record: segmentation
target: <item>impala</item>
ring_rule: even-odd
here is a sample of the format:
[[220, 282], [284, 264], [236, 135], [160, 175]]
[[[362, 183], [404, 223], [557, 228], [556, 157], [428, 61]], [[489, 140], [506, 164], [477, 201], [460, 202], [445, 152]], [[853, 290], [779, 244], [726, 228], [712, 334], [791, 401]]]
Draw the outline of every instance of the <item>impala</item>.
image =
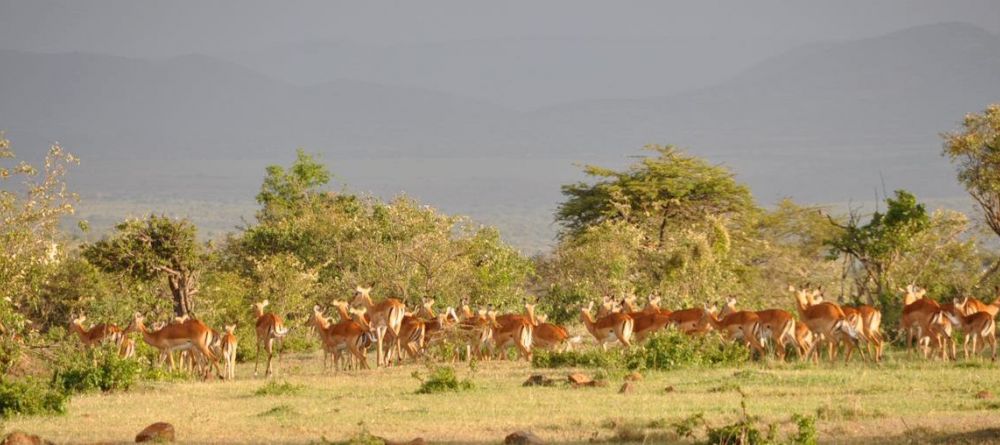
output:
[[710, 331], [712, 327], [705, 316], [705, 310], [701, 308], [691, 308], [689, 309], [684, 309], [672, 312], [669, 316], [669, 323], [682, 332], [689, 335], [700, 334]]
[[492, 309], [487, 312], [494, 329], [493, 336], [493, 344], [500, 352], [501, 359], [504, 355], [504, 350], [510, 345], [514, 345], [522, 358], [530, 362], [532, 355], [531, 351], [534, 326], [536, 322], [534, 314], [534, 304], [525, 303], [527, 315], [507, 314], [498, 317]]
[[594, 337], [604, 350], [608, 349], [606, 344], [616, 341], [620, 342], [623, 346], [627, 347], [631, 346], [631, 339], [634, 327], [634, 320], [626, 314], [618, 313], [611, 313], [595, 320], [590, 313], [593, 307], [593, 301], [585, 308], [581, 307], [580, 319], [584, 324], [590, 334]]
[[[796, 295], [796, 307], [802, 320], [814, 334], [818, 335], [821, 341], [825, 341], [829, 346], [829, 357], [833, 360], [835, 344], [841, 337], [841, 333], [846, 334], [848, 341], [845, 342], [847, 349], [845, 356], [845, 363], [849, 361], [857, 344], [859, 334], [847, 321], [843, 312], [836, 304], [825, 302], [810, 306], [811, 296], [819, 295], [819, 291], [811, 292], [805, 289], [797, 289], [793, 286], [789, 286], [789, 291]], [[819, 344], [818, 340], [812, 347], [815, 348]]]
[[[786, 354], [786, 349], [787, 345], [791, 345], [800, 346], [795, 333], [796, 327], [794, 317], [787, 311], [776, 309], [770, 309], [755, 312], [759, 322], [757, 338], [770, 340], [775, 346], [775, 352], [779, 360], [784, 361]], [[735, 297], [731, 297], [727, 299], [726, 304], [720, 312], [720, 318], [736, 311], [736, 305], [737, 301]]]
[[[205, 324], [198, 320], [191, 320], [178, 324], [169, 324], [158, 330], [154, 331], [147, 330], [143, 322], [144, 318], [138, 311], [133, 317], [132, 321], [126, 330], [128, 332], [140, 332], [145, 342], [162, 352], [166, 353], [170, 363], [171, 370], [175, 369], [175, 364], [171, 352], [177, 350], [184, 350], [193, 349], [202, 355], [221, 377], [217, 359], [208, 347], [208, 337], [210, 330]], [[206, 366], [203, 376], [208, 377], [210, 369]]]
[[[403, 351], [405, 351], [409, 357], [415, 360], [419, 357], [425, 345], [426, 335], [426, 322], [420, 318], [412, 315], [404, 315], [400, 328], [398, 338], [391, 338], [390, 341], [401, 345]], [[387, 332], [392, 335], [392, 330]]]
[[348, 309], [348, 317], [335, 324], [330, 325], [325, 331], [326, 341], [332, 345], [331, 349], [333, 353], [335, 367], [343, 368], [342, 351], [346, 349], [362, 368], [369, 369], [366, 352], [372, 341], [371, 327], [366, 316], [366, 309]]
[[668, 311], [664, 311], [660, 308], [659, 304], [662, 298], [656, 295], [652, 295], [648, 297], [646, 305], [643, 307], [642, 312], [647, 313], [657, 313], [666, 312], [667, 316], [671, 313]]
[[537, 323], [533, 329], [533, 346], [543, 349], [559, 349], [561, 346], [566, 351], [570, 350], [573, 343], [579, 343], [580, 337], [570, 337], [568, 331], [562, 326], [547, 322], [547, 315], [541, 314], [536, 316]]
[[766, 352], [760, 342], [758, 335], [759, 319], [756, 313], [748, 311], [734, 311], [725, 315], [721, 320], [715, 314], [717, 308], [711, 307], [706, 304], [703, 317], [716, 329], [732, 340], [741, 340], [748, 345], [763, 358]]
[[941, 305], [937, 302], [925, 296], [926, 290], [911, 284], [902, 290], [904, 294], [904, 305], [900, 319], [900, 330], [907, 334], [906, 347], [910, 349], [913, 339], [917, 339], [916, 346], [923, 346], [925, 358], [928, 354], [928, 348], [933, 339], [935, 346], [942, 348], [942, 357], [948, 349], [946, 343], [951, 342], [950, 327], [950, 321], [945, 317]]
[[988, 343], [991, 348], [991, 356], [992, 360], [996, 360], [997, 353], [996, 326], [993, 315], [985, 311], [977, 312], [970, 315], [965, 315], [961, 313], [961, 309], [957, 308], [957, 313], [946, 313], [950, 321], [953, 325], [958, 327], [966, 334], [963, 345], [963, 351], [965, 359], [969, 358], [968, 344], [971, 338], [973, 355], [978, 355], [977, 345], [977, 341], [981, 340], [984, 350]]
[[[391, 358], [391, 350], [385, 347], [387, 331], [392, 331], [392, 338], [398, 338], [405, 313], [405, 306], [399, 299], [388, 298], [376, 304], [372, 300], [370, 296], [371, 287], [365, 288], [357, 285], [353, 305], [362, 305], [366, 310], [370, 320], [370, 325], [375, 329], [377, 348], [376, 366], [388, 366]], [[398, 363], [401, 346], [399, 341], [391, 342], [390, 347], [395, 349], [397, 361]]]
[[[312, 318], [311, 316], [308, 321], [310, 329], [314, 331], [320, 339], [323, 347], [324, 357], [323, 365], [325, 371], [328, 367], [330, 358], [335, 355], [335, 350], [338, 345], [331, 343], [326, 333], [332, 323], [331, 319], [327, 318], [319, 305], [314, 305]], [[338, 304], [344, 304], [344, 312], [341, 313], [341, 319], [348, 319], [350, 315], [345, 315], [347, 302], [335, 301], [334, 305], [339, 307]]]
[[237, 325], [226, 325], [224, 333], [221, 339], [221, 351], [225, 369], [225, 379], [232, 381], [235, 377], [236, 358], [237, 348], [237, 339], [234, 332]]
[[960, 305], [963, 309], [963, 315], [971, 315], [980, 312], [987, 312], [991, 317], [995, 317], [1000, 309], [1000, 298], [995, 299], [992, 303], [987, 304], [978, 299], [966, 296], [960, 303]]
[[660, 313], [651, 313], [642, 311], [627, 314], [632, 318], [634, 323], [633, 330], [633, 336], [636, 342], [641, 342], [657, 331], [662, 330], [666, 325], [670, 323], [670, 317], [671, 313], [669, 311]]
[[[258, 376], [258, 368], [260, 357], [260, 350], [263, 347], [267, 353], [267, 363], [265, 376], [269, 376], [273, 373], [272, 366], [272, 360], [274, 353], [275, 342], [280, 341], [287, 335], [288, 329], [284, 327], [282, 319], [278, 316], [269, 312], [265, 313], [264, 309], [269, 303], [268, 299], [264, 301], [252, 304], [252, 306], [256, 320], [255, 326], [257, 354], [256, 352], [254, 376]], [[280, 348], [279, 344], [278, 357], [279, 365], [281, 359]]]
[[816, 337], [806, 324], [800, 321], [795, 321], [795, 336], [798, 353], [801, 360], [807, 361], [810, 354], [813, 354], [817, 363], [818, 361], [818, 350], [814, 346], [816, 341]]
[[93, 326], [89, 329], [84, 328], [83, 323], [86, 319], [86, 315], [82, 315], [71, 320], [70, 326], [70, 330], [78, 335], [84, 345], [89, 348], [109, 340], [117, 344], [121, 343], [123, 336], [122, 330], [117, 325], [100, 323]]

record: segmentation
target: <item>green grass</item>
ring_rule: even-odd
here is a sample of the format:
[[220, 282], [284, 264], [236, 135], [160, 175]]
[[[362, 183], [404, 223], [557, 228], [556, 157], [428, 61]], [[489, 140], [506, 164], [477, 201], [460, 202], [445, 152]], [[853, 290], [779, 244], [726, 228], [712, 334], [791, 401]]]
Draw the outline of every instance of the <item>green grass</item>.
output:
[[607, 387], [576, 389], [564, 384], [550, 387], [522, 387], [523, 380], [537, 372], [562, 381], [574, 369], [537, 370], [522, 362], [481, 362], [474, 373], [463, 363], [455, 364], [456, 378], [476, 382], [472, 391], [415, 394], [422, 383], [411, 376], [414, 371], [426, 373], [425, 365], [413, 364], [391, 369], [334, 373], [322, 373], [322, 357], [318, 354], [288, 355], [274, 380], [252, 379], [252, 365], [239, 365], [235, 382], [145, 382], [126, 393], [86, 394], [73, 397], [65, 415], [12, 418], [3, 427], [27, 431], [58, 443], [125, 442], [150, 423], [163, 420], [175, 425], [179, 439], [200, 443], [320, 443], [324, 439], [340, 443], [357, 436], [359, 423], [376, 436], [405, 441], [419, 436], [432, 443], [499, 443], [513, 430], [531, 430], [550, 443], [589, 443], [590, 439], [620, 443], [648, 441], [694, 443], [678, 436], [674, 425], [701, 412], [709, 426], [720, 427], [738, 420], [742, 390], [750, 414], [761, 417], [762, 425], [776, 423], [783, 437], [796, 433], [795, 414], [815, 417], [821, 443], [904, 443], [912, 439], [973, 443], [992, 436], [986, 428], [996, 424], [999, 401], [974, 397], [984, 389], [1000, 395], [999, 367], [987, 361], [973, 367], [946, 363], [911, 360], [900, 354], [890, 355], [884, 365], [828, 363], [803, 367], [793, 363], [750, 363], [737, 368], [695, 368], [647, 372], [631, 394], [618, 394], [622, 377], [613, 375]]

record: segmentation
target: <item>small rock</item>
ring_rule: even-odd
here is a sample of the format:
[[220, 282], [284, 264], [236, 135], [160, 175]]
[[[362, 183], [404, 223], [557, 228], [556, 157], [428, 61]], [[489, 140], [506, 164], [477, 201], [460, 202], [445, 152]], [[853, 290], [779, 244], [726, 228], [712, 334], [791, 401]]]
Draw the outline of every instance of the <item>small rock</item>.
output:
[[50, 445], [53, 443], [42, 439], [38, 436], [29, 434], [19, 431], [14, 431], [7, 435], [3, 440], [2, 445]]
[[635, 390], [634, 383], [630, 381], [626, 381], [622, 386], [619, 391], [619, 393], [624, 394], [632, 393]]
[[174, 428], [171, 424], [164, 422], [158, 422], [148, 426], [137, 435], [135, 439], [136, 443], [152, 441], [155, 442], [171, 442], [175, 441], [175, 433]]
[[628, 375], [625, 378], [626, 381], [630, 381], [634, 382], [636, 381], [640, 381], [644, 378], [643, 377], [639, 372], [633, 372]]
[[667, 393], [671, 393], [674, 392], [675, 388], [672, 386], [668, 386], [665, 388], [665, 392]]
[[974, 396], [978, 399], [992, 399], [993, 395], [990, 391], [986, 390], [983, 390], [979, 392]]
[[545, 377], [545, 376], [540, 374], [536, 374], [529, 377], [523, 384], [523, 386], [552, 386], [556, 383], [553, 379]]
[[576, 386], [587, 385], [591, 384], [594, 381], [590, 377], [584, 374], [580, 373], [573, 373], [568, 376], [569, 382]]
[[543, 444], [544, 442], [530, 431], [516, 431], [505, 437], [504, 444], [509, 445], [524, 445]]

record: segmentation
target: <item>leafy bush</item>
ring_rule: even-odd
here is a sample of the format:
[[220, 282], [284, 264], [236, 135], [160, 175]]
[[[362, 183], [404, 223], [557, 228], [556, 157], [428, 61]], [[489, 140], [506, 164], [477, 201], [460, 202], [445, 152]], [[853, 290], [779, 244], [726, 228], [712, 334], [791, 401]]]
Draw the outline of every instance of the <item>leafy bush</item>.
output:
[[713, 335], [693, 337], [673, 330], [668, 330], [651, 337], [643, 346], [626, 349], [617, 348], [607, 351], [596, 349], [563, 352], [543, 351], [536, 351], [533, 356], [532, 365], [538, 368], [581, 367], [611, 369], [646, 370], [659, 370], [674, 369], [686, 366], [734, 366], [744, 363], [750, 359], [749, 350], [741, 345], [724, 341]]
[[85, 354], [76, 354], [69, 357], [63, 357], [61, 365], [57, 366], [53, 376], [53, 385], [67, 392], [74, 393], [90, 392], [98, 389], [103, 392], [118, 391], [125, 391], [131, 388], [140, 378], [142, 374], [142, 367], [137, 360], [120, 358], [114, 345], [109, 345], [102, 348], [95, 349]]
[[437, 366], [432, 369], [430, 376], [425, 380], [420, 377], [418, 372], [414, 371], [413, 377], [421, 381], [421, 387], [415, 392], [418, 394], [428, 394], [444, 392], [458, 392], [472, 389], [474, 385], [469, 379], [461, 380], [458, 379], [454, 368], [447, 366]]
[[0, 380], [0, 418], [7, 418], [18, 415], [65, 414], [69, 394], [33, 378], [26, 378], [19, 380]]

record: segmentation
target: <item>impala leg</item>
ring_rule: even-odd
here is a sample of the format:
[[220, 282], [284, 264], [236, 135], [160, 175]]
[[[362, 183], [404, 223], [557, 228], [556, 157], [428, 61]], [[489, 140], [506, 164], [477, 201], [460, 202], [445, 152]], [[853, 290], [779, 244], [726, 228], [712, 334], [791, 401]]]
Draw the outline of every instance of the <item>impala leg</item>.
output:
[[256, 347], [255, 361], [254, 376], [255, 377], [259, 376], [258, 375], [258, 369], [260, 358], [261, 343], [258, 339]]
[[265, 376], [268, 377], [272, 375], [273, 345], [273, 339], [269, 338], [265, 341], [265, 350], [268, 356], [267, 360], [266, 371]]

